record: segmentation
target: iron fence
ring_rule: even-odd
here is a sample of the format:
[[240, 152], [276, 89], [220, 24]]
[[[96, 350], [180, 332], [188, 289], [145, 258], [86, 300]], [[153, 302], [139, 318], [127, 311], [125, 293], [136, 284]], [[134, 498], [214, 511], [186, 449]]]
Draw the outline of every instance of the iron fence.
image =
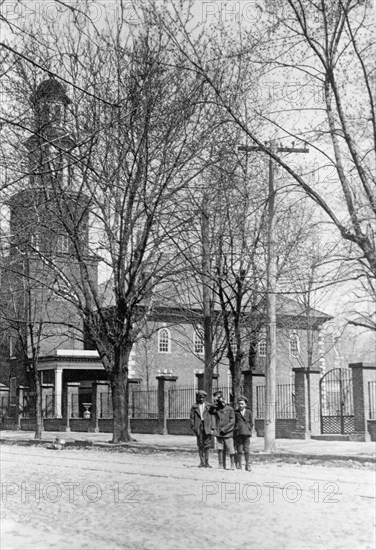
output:
[[[194, 386], [182, 387], [184, 388], [176, 387], [170, 388], [168, 391], [168, 418], [175, 419], [185, 419], [189, 418], [192, 405], [196, 402], [196, 396], [197, 388]], [[232, 388], [225, 386], [219, 386], [212, 391], [222, 391], [226, 402], [232, 401]]]
[[369, 381], [368, 384], [369, 404], [369, 419], [372, 420], [376, 419], [376, 381]]
[[29, 419], [34, 418], [35, 414], [35, 394], [29, 393], [25, 393], [23, 396], [22, 405], [20, 408], [20, 415], [22, 418]]
[[52, 418], [54, 415], [54, 396], [52, 395], [44, 395], [42, 398], [42, 414], [43, 418]]
[[151, 390], [134, 390], [131, 395], [131, 414], [132, 418], [141, 419], [149, 419], [158, 418], [158, 389], [153, 389]]
[[[295, 402], [295, 388], [294, 384], [282, 384], [277, 386], [276, 390], [275, 419], [296, 419]], [[265, 386], [256, 386], [256, 418], [261, 419], [265, 418]]]

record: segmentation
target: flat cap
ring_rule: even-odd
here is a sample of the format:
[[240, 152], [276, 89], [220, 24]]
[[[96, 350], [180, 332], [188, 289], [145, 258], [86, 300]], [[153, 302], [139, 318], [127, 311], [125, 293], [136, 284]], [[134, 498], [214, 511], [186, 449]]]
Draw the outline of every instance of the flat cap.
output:
[[240, 396], [239, 395], [238, 402], [241, 401], [245, 401], [243, 402], [248, 403], [248, 399], [244, 396]]
[[207, 392], [206, 392], [203, 390], [199, 390], [196, 392], [198, 396], [199, 395], [207, 396]]

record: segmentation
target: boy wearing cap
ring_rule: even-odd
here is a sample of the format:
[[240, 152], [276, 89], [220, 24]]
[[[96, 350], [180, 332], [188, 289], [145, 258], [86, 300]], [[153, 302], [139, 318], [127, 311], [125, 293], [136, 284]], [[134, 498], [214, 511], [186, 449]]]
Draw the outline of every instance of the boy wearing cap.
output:
[[242, 457], [243, 451], [245, 456], [245, 468], [247, 471], [251, 471], [250, 462], [250, 439], [252, 432], [253, 423], [251, 410], [247, 406], [248, 399], [241, 395], [238, 399], [238, 408], [235, 412], [235, 421], [234, 436], [236, 452], [237, 455], [236, 460], [238, 469], [242, 469]]
[[210, 411], [211, 405], [206, 402], [207, 393], [203, 390], [199, 390], [197, 393], [197, 403], [192, 406], [190, 415], [191, 427], [197, 438], [197, 443], [200, 460], [199, 467], [211, 468], [209, 461], [209, 456], [211, 444], [211, 440], [213, 431], [212, 422], [212, 416], [209, 411]]
[[235, 422], [235, 415], [234, 410], [231, 406], [226, 404], [224, 397], [222, 395], [217, 398], [217, 405], [215, 408], [214, 415], [216, 419], [216, 424], [215, 429], [217, 438], [219, 467], [225, 469], [225, 462], [226, 450], [230, 456], [231, 465], [229, 469], [234, 470], [235, 468], [234, 461], [235, 453], [233, 439], [233, 433]]

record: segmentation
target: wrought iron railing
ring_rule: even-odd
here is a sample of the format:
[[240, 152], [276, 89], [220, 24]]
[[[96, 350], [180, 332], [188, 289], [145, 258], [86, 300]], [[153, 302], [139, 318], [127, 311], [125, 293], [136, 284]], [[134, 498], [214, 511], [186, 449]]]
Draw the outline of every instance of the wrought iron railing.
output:
[[[277, 386], [276, 390], [275, 419], [292, 419], [296, 418], [295, 403], [295, 388], [294, 384], [282, 384]], [[256, 386], [256, 418], [261, 419], [265, 418], [265, 386]]]

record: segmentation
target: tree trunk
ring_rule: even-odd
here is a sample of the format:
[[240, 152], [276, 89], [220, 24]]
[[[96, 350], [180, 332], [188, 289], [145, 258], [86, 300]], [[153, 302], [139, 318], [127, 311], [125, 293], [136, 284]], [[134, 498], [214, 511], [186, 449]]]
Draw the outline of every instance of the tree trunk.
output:
[[131, 348], [127, 349], [126, 345], [124, 348], [115, 352], [115, 363], [113, 366], [113, 373], [111, 379], [112, 398], [113, 408], [113, 436], [112, 443], [127, 442], [131, 440], [128, 424], [129, 397], [128, 386], [128, 362]]
[[41, 439], [43, 431], [44, 431], [42, 409], [42, 397], [41, 378], [38, 369], [37, 361], [33, 361], [32, 365], [34, 374], [35, 394], [35, 420], [36, 422], [34, 439]]
[[233, 403], [235, 409], [237, 405], [237, 402], [241, 394], [242, 373], [241, 368], [241, 361], [240, 359], [236, 359], [235, 361], [233, 374], [232, 379], [232, 388], [233, 398], [234, 402]]

